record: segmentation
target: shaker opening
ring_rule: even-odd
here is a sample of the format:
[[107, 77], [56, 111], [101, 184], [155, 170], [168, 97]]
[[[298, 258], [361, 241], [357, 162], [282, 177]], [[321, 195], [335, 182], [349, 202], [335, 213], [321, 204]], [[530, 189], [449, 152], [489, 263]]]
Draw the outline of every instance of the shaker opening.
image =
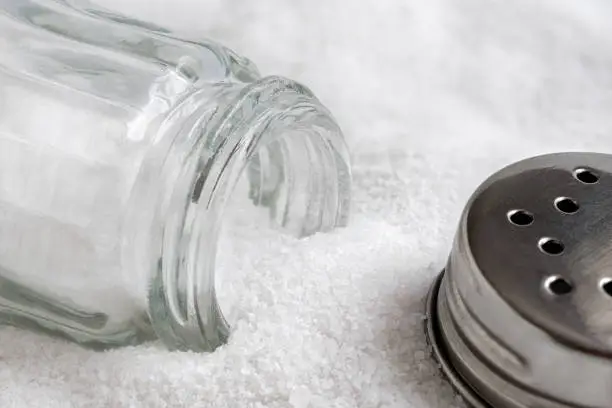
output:
[[267, 273], [267, 264], [282, 262], [284, 254], [295, 245], [299, 245], [299, 239], [316, 233], [333, 229], [345, 222], [345, 209], [340, 208], [339, 180], [335, 153], [317, 130], [295, 127], [289, 127], [263, 138], [270, 141], [259, 146], [247, 163], [235, 186], [225, 207], [218, 238], [215, 265], [215, 296], [225, 323], [229, 326], [246, 317], [254, 304], [268, 303], [272, 306], [274, 302], [274, 290], [281, 290], [283, 286], [283, 277], [272, 279], [277, 288], [262, 288], [261, 275]]
[[291, 240], [346, 225], [348, 218], [351, 179], [349, 158], [342, 134], [331, 115], [306, 88], [292, 81], [278, 77], [267, 77], [246, 87], [226, 109], [218, 114], [207, 128], [193, 130], [201, 139], [200, 148], [193, 151], [179, 181], [176, 208], [164, 225], [161, 262], [157, 268], [149, 290], [149, 316], [157, 334], [169, 347], [205, 351], [213, 350], [228, 341], [231, 323], [248, 311], [249, 296], [260, 296], [264, 291], [251, 290], [258, 282], [258, 274], [266, 273], [265, 260], [280, 258]]

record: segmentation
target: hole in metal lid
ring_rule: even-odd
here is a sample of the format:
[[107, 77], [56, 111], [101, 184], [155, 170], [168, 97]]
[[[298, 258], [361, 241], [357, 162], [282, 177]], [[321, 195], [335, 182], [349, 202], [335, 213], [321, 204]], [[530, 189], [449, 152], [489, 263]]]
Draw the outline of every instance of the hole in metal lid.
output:
[[552, 238], [541, 238], [538, 244], [541, 251], [547, 254], [552, 255], [559, 255], [563, 252], [565, 248], [564, 244], [560, 241], [556, 239]]
[[605, 278], [601, 280], [600, 285], [601, 289], [603, 290], [605, 294], [612, 297], [612, 279], [608, 278]]
[[558, 276], [553, 276], [548, 278], [547, 278], [544, 284], [546, 289], [551, 293], [558, 296], [565, 295], [571, 293], [573, 289], [573, 285], [569, 281], [562, 277]]
[[507, 216], [509, 221], [513, 224], [519, 226], [526, 226], [532, 224], [534, 220], [534, 215], [529, 212], [525, 210], [513, 210], [508, 212]]
[[574, 171], [574, 174], [575, 178], [582, 182], [586, 184], [593, 184], [598, 182], [600, 177], [598, 173], [593, 170], [586, 168], [579, 168]]
[[570, 198], [566, 197], [558, 197], [554, 203], [557, 209], [562, 212], [568, 214], [572, 214], [578, 211], [580, 207], [578, 203], [574, 200]]

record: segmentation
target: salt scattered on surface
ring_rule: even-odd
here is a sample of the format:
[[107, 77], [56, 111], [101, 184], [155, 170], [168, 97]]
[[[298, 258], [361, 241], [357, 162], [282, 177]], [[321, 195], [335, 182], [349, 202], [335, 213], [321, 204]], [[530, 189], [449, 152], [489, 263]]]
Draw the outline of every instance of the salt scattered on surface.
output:
[[249, 288], [229, 344], [211, 354], [172, 353], [155, 344], [98, 354], [48, 337], [8, 328], [0, 330], [0, 407], [283, 407], [388, 407], [443, 408], [464, 406], [438, 375], [422, 335], [422, 299], [431, 280], [444, 264], [460, 212], [471, 191], [493, 170], [523, 157], [558, 150], [585, 150], [612, 151], [612, 6], [606, 0], [519, 0], [511, 2], [432, 0], [347, 1], [331, 0], [298, 3], [278, 0], [225, 2], [218, 0], [134, 1], [103, 0], [107, 4], [182, 30], [214, 37], [256, 61], [264, 73], [280, 73], [308, 84], [334, 113], [343, 126], [355, 157], [354, 216], [349, 228], [325, 235], [317, 235], [261, 257], [245, 283]]

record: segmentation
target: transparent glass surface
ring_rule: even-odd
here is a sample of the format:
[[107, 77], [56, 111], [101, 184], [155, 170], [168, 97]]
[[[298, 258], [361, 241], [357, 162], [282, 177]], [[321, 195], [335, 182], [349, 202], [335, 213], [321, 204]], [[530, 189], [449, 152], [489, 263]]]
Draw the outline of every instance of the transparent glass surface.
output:
[[240, 301], [256, 271], [248, 257], [278, 239], [295, 239], [347, 224], [350, 197], [350, 165], [342, 135], [332, 116], [306, 87], [282, 77], [261, 77], [252, 62], [213, 42], [178, 38], [162, 29], [105, 11], [80, 1], [40, 0], [0, 0], [0, 322], [54, 333], [89, 346], [105, 348], [159, 338], [170, 348], [210, 350], [227, 341], [231, 320], [240, 314]]

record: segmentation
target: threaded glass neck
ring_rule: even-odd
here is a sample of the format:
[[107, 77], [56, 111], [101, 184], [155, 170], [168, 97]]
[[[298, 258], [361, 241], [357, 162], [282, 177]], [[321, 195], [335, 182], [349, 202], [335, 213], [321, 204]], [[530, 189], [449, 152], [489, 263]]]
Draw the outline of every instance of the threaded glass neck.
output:
[[[148, 309], [153, 326], [159, 336], [169, 347], [209, 351], [224, 343], [229, 335], [229, 325], [225, 317], [230, 307], [221, 299], [217, 300], [218, 275], [225, 279], [234, 271], [219, 267], [218, 257], [228, 255], [219, 245], [221, 227], [252, 229], [265, 225], [267, 229], [299, 238], [346, 225], [350, 198], [350, 174], [349, 159], [341, 132], [333, 118], [306, 87], [284, 78], [268, 77], [238, 90], [233, 88], [222, 97], [230, 101], [225, 105], [198, 109], [180, 126], [161, 174], [154, 232], [151, 236], [151, 282], [148, 293]], [[257, 240], [257, 234], [242, 234]]]

